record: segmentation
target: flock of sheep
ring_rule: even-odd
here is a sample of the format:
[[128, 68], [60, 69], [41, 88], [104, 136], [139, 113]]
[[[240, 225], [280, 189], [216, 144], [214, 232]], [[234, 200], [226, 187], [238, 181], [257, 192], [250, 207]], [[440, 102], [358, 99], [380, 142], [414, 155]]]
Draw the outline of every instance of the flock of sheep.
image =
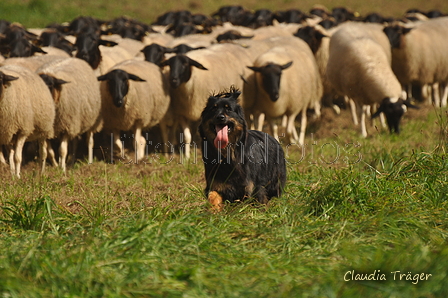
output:
[[[179, 125], [186, 158], [190, 158], [190, 148], [201, 113], [209, 95], [234, 87], [242, 91], [241, 102], [248, 122], [252, 128], [261, 130], [266, 120], [273, 135], [278, 139], [277, 119], [282, 120], [288, 142], [304, 143], [308, 113], [320, 118], [321, 105], [333, 107], [338, 113], [338, 100], [352, 108], [353, 121], [357, 125], [359, 113], [362, 135], [367, 136], [366, 117], [384, 116], [389, 129], [398, 133], [400, 119], [407, 107], [414, 107], [410, 98], [423, 98], [438, 106], [446, 106], [448, 93], [448, 18], [440, 14], [409, 11], [403, 19], [387, 19], [379, 16], [362, 18], [341, 7], [330, 11], [322, 7], [315, 7], [307, 14], [294, 10], [274, 13], [266, 10], [250, 12], [239, 6], [222, 7], [214, 16], [193, 15], [187, 11], [167, 12], [150, 26], [127, 17], [106, 22], [87, 17], [79, 17], [67, 24], [54, 24], [44, 29], [26, 29], [19, 24], [0, 20], [0, 154], [0, 162], [5, 163], [8, 155], [11, 173], [19, 178], [24, 142], [38, 141], [40, 168], [43, 173], [47, 158], [65, 171], [69, 144], [85, 134], [88, 146], [88, 162], [93, 162], [94, 133], [111, 132], [120, 155], [124, 149], [119, 133], [132, 131], [137, 161], [144, 158], [147, 141], [141, 132], [158, 125], [163, 143], [176, 142], [176, 132]], [[49, 140], [54, 138], [59, 140], [59, 162]], [[300, 115], [300, 134], [296, 129], [295, 119]]]

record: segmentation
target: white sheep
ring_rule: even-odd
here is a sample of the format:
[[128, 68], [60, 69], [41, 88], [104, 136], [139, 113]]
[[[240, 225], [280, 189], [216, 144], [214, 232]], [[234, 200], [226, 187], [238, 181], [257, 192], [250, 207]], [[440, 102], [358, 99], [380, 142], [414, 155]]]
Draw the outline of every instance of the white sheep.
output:
[[19, 57], [9, 58], [2, 62], [0, 65], [17, 65], [25, 67], [33, 71], [33, 72], [46, 63], [54, 61], [61, 59], [65, 59], [68, 58], [64, 56], [42, 55], [41, 56], [21, 57]]
[[[150, 128], [158, 124], [164, 126], [163, 120], [168, 110], [170, 103], [169, 88], [160, 68], [156, 65], [150, 62], [134, 60], [128, 60], [114, 66], [108, 73], [98, 77], [101, 82], [100, 86], [102, 101], [102, 112], [104, 120], [104, 129], [112, 131], [114, 142], [120, 150], [120, 155], [123, 156], [124, 149], [120, 140], [120, 131], [133, 131], [135, 142], [136, 162], [140, 161], [145, 155], [145, 147], [146, 141], [142, 134], [142, 129]], [[166, 134], [162, 128], [163, 143], [167, 142]]]
[[[307, 120], [306, 113], [308, 108], [314, 108], [321, 98], [322, 94], [322, 84], [317, 66], [313, 54], [307, 44], [301, 39], [294, 37], [276, 38], [277, 45], [258, 57], [250, 68], [256, 72], [257, 92], [256, 106], [258, 110], [265, 114], [267, 119], [270, 124], [273, 135], [278, 141], [278, 134], [274, 119], [287, 115], [286, 136], [289, 142], [297, 142], [304, 144], [306, 125]], [[298, 137], [295, 127], [295, 118], [301, 112], [301, 127], [300, 134]]]
[[[178, 120], [182, 128], [185, 148], [185, 157], [190, 159], [190, 147], [192, 139], [192, 135], [191, 131], [193, 124], [199, 120], [208, 98], [213, 92], [219, 92], [232, 86], [240, 90], [244, 90], [244, 88], [253, 88], [244, 83], [250, 72], [245, 65], [250, 65], [251, 61], [246, 51], [240, 45], [230, 44], [215, 44], [206, 49], [202, 49], [189, 52], [184, 55], [176, 55], [163, 62], [162, 66], [169, 66], [170, 70], [168, 74], [171, 87], [172, 99], [172, 110], [173, 114]], [[243, 107], [246, 99], [245, 95], [251, 93], [248, 91], [242, 97], [242, 103]]]
[[[365, 122], [367, 112], [370, 106], [378, 104], [380, 106], [379, 110], [384, 111], [389, 127], [391, 131], [399, 132], [399, 121], [404, 111], [403, 104], [411, 105], [400, 98], [401, 94], [401, 85], [392, 70], [388, 53], [384, 50], [384, 46], [379, 43], [367, 31], [363, 31], [362, 27], [358, 26], [345, 26], [332, 35], [330, 42], [329, 57], [327, 68], [327, 75], [328, 79], [333, 86], [341, 95], [345, 95], [352, 99], [358, 106], [362, 107], [361, 124], [361, 131], [363, 136], [366, 137], [367, 133]], [[393, 110], [385, 109], [385, 107], [393, 106]]]
[[[93, 134], [101, 130], [102, 121], [101, 112], [101, 99], [98, 81], [92, 68], [83, 60], [76, 58], [66, 58], [44, 64], [36, 72], [42, 77], [49, 87], [52, 93], [55, 102], [56, 110], [56, 115], [54, 126], [55, 136], [60, 139], [59, 156], [59, 164], [63, 171], [66, 172], [66, 160], [68, 152], [68, 142], [75, 139], [82, 134], [87, 133], [88, 153], [88, 162], [93, 163]], [[53, 163], [55, 164], [54, 154], [52, 150], [49, 150]]]
[[[439, 84], [446, 85], [448, 81], [448, 53], [446, 49], [448, 48], [448, 17], [441, 17], [424, 21], [416, 22], [410, 27], [399, 25], [391, 25], [383, 29], [389, 38], [392, 49], [392, 67], [399, 81], [405, 86], [412, 84], [417, 84], [426, 88], [426, 86], [432, 86], [434, 94], [434, 99], [436, 106], [440, 105]], [[448, 93], [444, 90], [441, 102], [441, 106], [446, 106]]]
[[55, 116], [55, 107], [51, 94], [45, 84], [37, 74], [24, 67], [13, 65], [0, 66], [0, 79], [1, 83], [0, 102], [0, 139], [0, 145], [6, 145], [10, 150], [9, 157], [11, 172], [14, 176], [20, 177], [20, 170], [22, 158], [22, 151], [25, 141], [32, 141], [37, 140], [39, 144], [39, 152], [40, 172], [43, 173], [45, 169], [45, 162], [47, 154], [46, 145], [46, 140], [54, 137], [53, 123]]

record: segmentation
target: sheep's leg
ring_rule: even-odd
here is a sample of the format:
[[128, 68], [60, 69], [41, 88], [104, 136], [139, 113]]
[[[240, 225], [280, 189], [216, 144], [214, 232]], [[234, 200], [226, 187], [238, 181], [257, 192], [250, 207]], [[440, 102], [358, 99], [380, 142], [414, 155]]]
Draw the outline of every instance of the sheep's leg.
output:
[[10, 171], [12, 176], [15, 176], [15, 167], [14, 156], [15, 150], [14, 146], [8, 146], [9, 152], [9, 157]]
[[381, 125], [383, 129], [387, 129], [386, 119], [384, 113], [380, 113], [379, 117]]
[[357, 108], [355, 102], [351, 99], [346, 96], [345, 97], [345, 101], [349, 103], [350, 108], [352, 116], [353, 121], [356, 126], [359, 124], [358, 119], [357, 112]]
[[55, 153], [50, 141], [48, 139], [47, 142], [47, 151], [51, 164], [55, 167], [59, 166], [58, 165], [58, 164], [55, 157]]
[[286, 129], [286, 128], [288, 124], [288, 117], [285, 113], [285, 115], [283, 115], [281, 125], [282, 128]]
[[45, 171], [46, 162], [47, 154], [47, 140], [43, 139], [41, 140], [39, 140], [39, 160], [40, 170], [40, 174], [43, 175]]
[[68, 153], [68, 145], [69, 139], [68, 135], [65, 135], [65, 134], [61, 137], [61, 141], [59, 149], [59, 165], [64, 173], [66, 172], [66, 161]]
[[255, 129], [255, 115], [251, 112], [247, 110], [244, 111], [245, 117], [245, 119], [248, 129], [253, 130]]
[[94, 135], [93, 131], [89, 131], [86, 133], [86, 137], [88, 145], [88, 164], [92, 164], [93, 162], [93, 154], [94, 140], [93, 135]]
[[187, 120], [185, 119], [181, 119], [180, 123], [183, 131], [183, 143], [181, 146], [181, 152], [182, 150], [183, 145], [184, 147], [185, 153], [185, 157], [187, 160], [190, 159], [190, 147], [192, 139], [191, 131]]
[[258, 112], [254, 112], [254, 120], [256, 124], [255, 130], [263, 131], [263, 127], [265, 119], [265, 114], [257, 111]]
[[145, 149], [146, 141], [144, 137], [142, 135], [142, 128], [141, 126], [137, 126], [135, 130], [135, 132], [134, 137], [135, 137], [134, 141], [135, 159], [135, 163], [137, 163], [144, 158], [145, 154], [144, 149]]
[[439, 83], [434, 83], [432, 86], [432, 91], [434, 105], [437, 107], [440, 107], [440, 96]]
[[314, 102], [314, 109], [316, 117], [316, 118], [320, 118], [321, 116], [321, 102], [318, 100]]
[[279, 141], [278, 132], [278, 128], [277, 124], [276, 124], [274, 119], [271, 118], [267, 120], [269, 124], [270, 130], [273, 137], [278, 141]]
[[[79, 139], [77, 135], [76, 137], [71, 140], [70, 145], [71, 148], [68, 147], [67, 151], [67, 155], [66, 162], [69, 166], [73, 166], [76, 160], [76, 156], [78, 145]], [[71, 154], [68, 154], [69, 151], [71, 151]]]
[[[307, 113], [306, 109], [303, 109], [301, 112], [301, 125], [300, 130], [299, 141], [300, 145], [304, 145], [305, 136], [307, 124], [307, 117], [306, 113]], [[295, 115], [294, 117], [290, 117], [290, 122], [293, 126], [294, 130], [295, 129], [294, 125]]]
[[361, 121], [361, 132], [363, 137], [367, 137], [366, 122], [366, 116], [368, 112], [369, 106], [365, 105], [362, 106]]
[[14, 162], [11, 164], [15, 164], [15, 176], [17, 176], [17, 178], [20, 178], [20, 173], [22, 158], [22, 152], [24, 144], [26, 140], [26, 137], [24, 136], [17, 136], [16, 142], [14, 150], [13, 155]]
[[[118, 153], [120, 158], [124, 159], [125, 158], [124, 153], [124, 143], [121, 141], [120, 136], [120, 131], [118, 130], [112, 130], [111, 136], [112, 138], [113, 143], [118, 149]], [[113, 149], [113, 154], [115, 154], [114, 150]]]
[[421, 90], [422, 98], [428, 102], [428, 104], [432, 104], [431, 89], [431, 88], [428, 84], [424, 84], [423, 86], [422, 84]]
[[166, 148], [169, 148], [164, 154], [166, 158], [169, 158], [171, 156], [169, 155], [173, 153], [172, 147], [173, 145], [169, 143], [169, 138], [168, 134], [169, 134], [167, 126], [165, 122], [163, 121], [159, 123], [162, 139], [163, 144], [162, 145], [163, 151], [167, 150]]
[[443, 84], [443, 93], [441, 99], [441, 107], [445, 107], [447, 106], [448, 94], [448, 86], [445, 82], [445, 84]]
[[7, 164], [6, 161], [6, 160], [3, 153], [3, 146], [0, 146], [0, 163], [3, 164]]
[[410, 83], [408, 84], [407, 85], [407, 93], [405, 90], [406, 96], [403, 98], [410, 99], [411, 99], [413, 95], [412, 92], [412, 84]]
[[293, 121], [293, 129], [292, 131], [294, 140], [299, 140], [299, 136], [297, 132], [297, 130]]

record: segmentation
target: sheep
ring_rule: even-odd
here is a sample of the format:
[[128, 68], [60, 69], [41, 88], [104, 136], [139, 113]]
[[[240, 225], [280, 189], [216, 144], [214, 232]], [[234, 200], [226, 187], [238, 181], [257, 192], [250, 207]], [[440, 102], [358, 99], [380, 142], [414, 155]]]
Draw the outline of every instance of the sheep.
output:
[[[310, 49], [306, 43], [300, 39], [293, 37], [287, 38], [277, 38], [277, 42], [278, 46], [272, 48], [257, 58], [253, 65], [248, 67], [256, 72], [257, 92], [258, 90], [256, 105], [259, 110], [264, 113], [271, 126], [271, 131], [274, 137], [278, 140], [278, 133], [273, 119], [287, 115], [286, 137], [289, 142], [298, 142], [303, 145], [307, 120], [306, 115], [307, 108], [315, 107], [317, 101], [318, 103], [322, 95], [322, 85], [317, 65]], [[300, 136], [297, 136], [294, 124], [296, 116], [301, 112], [301, 127]]]
[[326, 71], [328, 61], [329, 51], [329, 44], [331, 35], [338, 29], [336, 28], [326, 30], [319, 25], [314, 26], [303, 26], [293, 35], [304, 40], [308, 44], [314, 55], [317, 63], [323, 86], [323, 91], [322, 104], [325, 106], [332, 106], [336, 113], [339, 114], [340, 110], [338, 106], [333, 103], [334, 95], [335, 93], [331, 85], [327, 80]]
[[140, 161], [144, 156], [146, 140], [142, 135], [142, 129], [152, 127], [160, 123], [162, 130], [163, 143], [167, 143], [166, 131], [164, 129], [163, 119], [167, 113], [170, 103], [169, 88], [166, 79], [163, 75], [160, 67], [150, 62], [134, 60], [127, 60], [116, 65], [107, 73], [98, 77], [101, 82], [100, 87], [102, 102], [102, 112], [104, 120], [104, 129], [111, 130], [113, 134], [114, 142], [120, 151], [122, 157], [124, 150], [120, 141], [120, 131], [127, 131], [131, 130], [134, 132], [135, 142], [136, 162]]
[[[56, 118], [54, 124], [54, 132], [56, 137], [60, 139], [59, 156], [59, 165], [64, 172], [66, 172], [66, 160], [68, 152], [68, 142], [76, 138], [84, 133], [87, 133], [88, 151], [88, 161], [90, 165], [93, 161], [93, 133], [100, 131], [102, 123], [101, 110], [101, 99], [99, 85], [94, 72], [86, 61], [76, 58], [66, 58], [46, 63], [36, 70], [48, 86], [54, 99], [56, 108]], [[49, 150], [53, 163], [56, 164], [53, 151]]]
[[118, 44], [116, 42], [100, 39], [99, 35], [92, 33], [85, 33], [78, 36], [75, 44], [77, 51], [75, 57], [85, 60], [95, 70], [95, 74], [98, 76], [106, 73], [111, 67], [120, 62], [128, 59], [132, 59], [133, 57], [128, 51], [121, 47], [114, 47]]
[[[422, 86], [428, 85], [433, 87], [435, 104], [440, 106], [440, 97], [438, 88], [438, 84], [448, 84], [448, 54], [446, 50], [448, 47], [448, 17], [441, 17], [426, 21], [414, 23], [413, 27], [408, 27], [400, 25], [391, 25], [384, 28], [384, 31], [389, 38], [392, 51], [392, 68], [401, 84], [405, 86], [412, 84], [416, 84]], [[448, 94], [446, 89], [441, 101], [444, 107], [446, 104]]]
[[[342, 95], [346, 95], [362, 108], [361, 125], [362, 136], [366, 138], [367, 134], [365, 122], [366, 114], [369, 106], [379, 104], [381, 108], [377, 109], [384, 112], [390, 130], [399, 133], [399, 123], [404, 110], [403, 105], [415, 107], [408, 102], [403, 101], [401, 97], [401, 85], [392, 70], [388, 54], [384, 49], [383, 45], [377, 42], [372, 36], [360, 26], [343, 26], [337, 32], [333, 34], [330, 41], [329, 56], [327, 67], [327, 76], [329, 81], [338, 92]], [[371, 116], [379, 116], [378, 112]], [[388, 109], [390, 105], [394, 109]]]
[[[169, 66], [169, 73], [168, 73], [172, 96], [172, 107], [173, 115], [177, 118], [180, 123], [182, 128], [185, 146], [185, 155], [186, 159], [190, 159], [190, 147], [192, 139], [191, 129], [193, 124], [200, 119], [201, 113], [205, 106], [207, 98], [214, 92], [218, 92], [233, 85], [240, 90], [247, 88], [253, 88], [253, 86], [244, 83], [250, 73], [250, 71], [244, 67], [252, 62], [248, 54], [242, 46], [233, 44], [216, 44], [205, 49], [201, 49], [174, 56], [162, 62], [161, 66]], [[247, 91], [243, 96], [242, 101], [243, 108], [248, 95], [251, 92]]]
[[4, 61], [0, 63], [0, 65], [17, 65], [25, 67], [29, 69], [34, 72], [40, 67], [46, 63], [62, 59], [66, 59], [68, 57], [59, 56], [47, 55], [43, 55], [41, 56], [23, 57], [9, 58]]
[[49, 90], [39, 76], [27, 68], [15, 65], [6, 65], [0, 67], [0, 120], [0, 145], [5, 145], [9, 147], [10, 151], [9, 159], [11, 172], [13, 176], [20, 178], [20, 172], [22, 157], [22, 151], [25, 141], [32, 141], [37, 140], [39, 144], [39, 153], [40, 173], [43, 174], [45, 170], [45, 162], [47, 154], [46, 145], [46, 140], [53, 138], [54, 134], [53, 124], [55, 117], [55, 106]]

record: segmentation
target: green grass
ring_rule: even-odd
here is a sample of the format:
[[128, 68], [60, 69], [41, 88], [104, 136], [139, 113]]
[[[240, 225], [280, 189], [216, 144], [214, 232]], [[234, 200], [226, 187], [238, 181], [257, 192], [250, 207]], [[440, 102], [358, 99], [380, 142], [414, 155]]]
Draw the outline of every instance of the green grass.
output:
[[[308, 136], [309, 147], [316, 143], [314, 153], [289, 148], [288, 180], [284, 196], [271, 201], [268, 207], [251, 204], [227, 205], [222, 213], [213, 214], [201, 192], [205, 184], [201, 164], [179, 164], [178, 156], [169, 164], [133, 165], [97, 163], [90, 165], [80, 162], [64, 176], [57, 169], [49, 168], [47, 176], [40, 179], [35, 172], [37, 165], [32, 163], [24, 167], [22, 180], [11, 180], [5, 167], [2, 172], [4, 182], [0, 189], [0, 297], [444, 297], [448, 295], [446, 280], [448, 276], [448, 159], [446, 153], [446, 139], [439, 134], [447, 129], [444, 111], [416, 111], [404, 120], [403, 133], [396, 137], [385, 132], [375, 133], [367, 139], [360, 139], [356, 131], [339, 129], [332, 138], [312, 139]], [[385, 281], [351, 280], [352, 273], [365, 275], [384, 274]], [[338, 160], [332, 150], [338, 147], [340, 151]]]

